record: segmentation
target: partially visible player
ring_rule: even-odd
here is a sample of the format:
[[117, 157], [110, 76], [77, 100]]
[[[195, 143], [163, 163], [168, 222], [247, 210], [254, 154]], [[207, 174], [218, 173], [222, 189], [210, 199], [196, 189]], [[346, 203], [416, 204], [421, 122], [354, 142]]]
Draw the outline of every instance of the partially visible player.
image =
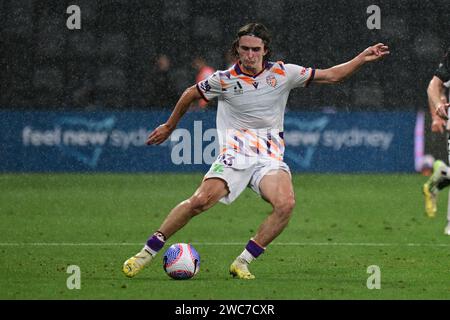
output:
[[240, 29], [232, 47], [233, 53], [238, 60], [229, 70], [216, 72], [205, 80], [187, 89], [180, 98], [167, 122], [159, 126], [149, 135], [148, 144], [160, 144], [168, 138], [194, 99], [202, 98], [207, 101], [218, 97], [217, 128], [221, 153], [205, 176], [200, 186], [190, 198], [180, 203], [171, 211], [157, 231], [151, 235], [141, 251], [123, 263], [123, 271], [127, 277], [133, 277], [148, 264], [164, 245], [166, 240], [187, 224], [192, 218], [214, 206], [219, 201], [229, 205], [249, 186], [272, 206], [272, 210], [259, 227], [254, 237], [250, 239], [241, 254], [236, 257], [229, 270], [232, 275], [241, 279], [254, 279], [247, 266], [265, 251], [266, 247], [282, 232], [289, 222], [295, 204], [295, 200], [289, 167], [283, 160], [284, 150], [283, 125], [285, 108], [291, 89], [308, 86], [311, 82], [327, 84], [338, 83], [349, 77], [365, 63], [378, 60], [389, 54], [388, 47], [381, 43], [369, 47], [348, 62], [323, 70], [303, 67], [298, 65], [269, 61], [271, 36], [264, 25], [257, 23], [250, 23]]
[[425, 176], [429, 177], [432, 175], [433, 171], [433, 165], [436, 160], [435, 159], [432, 155], [428, 154], [427, 154], [423, 156], [421, 160], [420, 171], [423, 176]]
[[[446, 131], [448, 143], [447, 144], [450, 162], [450, 141], [448, 115], [449, 100], [448, 95], [448, 89], [450, 86], [450, 47], [442, 60], [429, 84], [427, 91], [430, 112], [432, 117], [432, 132], [445, 133]], [[442, 160], [436, 160], [433, 165], [433, 174], [423, 186], [423, 192], [425, 200], [425, 211], [429, 217], [435, 217], [437, 210], [437, 198], [439, 191], [450, 185], [450, 169]], [[447, 210], [447, 224], [444, 230], [445, 235], [450, 235], [450, 200]]]
[[[208, 65], [204, 57], [203, 57], [199, 55], [193, 59], [192, 65], [197, 71], [197, 73], [195, 79], [196, 83], [200, 83], [202, 81], [206, 79], [210, 76], [215, 72], [215, 69]], [[197, 105], [192, 106], [192, 110], [201, 109], [205, 108], [208, 102], [204, 99], [200, 99], [196, 101]]]

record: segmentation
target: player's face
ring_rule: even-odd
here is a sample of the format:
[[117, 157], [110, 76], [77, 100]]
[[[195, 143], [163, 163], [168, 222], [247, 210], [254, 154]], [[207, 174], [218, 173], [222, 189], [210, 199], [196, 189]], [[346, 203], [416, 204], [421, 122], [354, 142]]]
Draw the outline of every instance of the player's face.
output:
[[264, 45], [263, 40], [257, 37], [245, 35], [239, 38], [239, 45], [237, 49], [239, 56], [240, 61], [247, 72], [254, 73], [258, 73], [262, 70], [263, 64], [263, 59], [267, 52]]

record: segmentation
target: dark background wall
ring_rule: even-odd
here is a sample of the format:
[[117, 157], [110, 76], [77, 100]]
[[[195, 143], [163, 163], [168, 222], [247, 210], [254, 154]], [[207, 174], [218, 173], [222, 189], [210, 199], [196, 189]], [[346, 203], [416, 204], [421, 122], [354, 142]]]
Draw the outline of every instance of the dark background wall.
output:
[[[339, 110], [414, 110], [426, 108], [426, 87], [450, 39], [450, 4], [448, 0], [428, 1], [339, 1], [287, 0], [283, 1], [263, 0], [255, 1], [215, 0], [134, 1], [116, 0], [106, 1], [84, 0], [62, 1], [23, 0], [11, 1], [0, 1], [0, 106], [4, 109], [77, 109], [82, 110], [172, 108], [172, 105], [157, 105], [153, 103], [155, 93], [154, 86], [154, 62], [159, 53], [167, 54], [172, 61], [169, 86], [180, 94], [185, 87], [195, 82], [195, 71], [191, 65], [193, 57], [200, 54], [216, 69], [226, 69], [225, 55], [239, 27], [248, 22], [261, 21], [273, 32], [274, 59], [319, 68], [324, 68], [347, 61], [371, 44], [383, 42], [391, 47], [391, 55], [384, 61], [366, 66], [350, 80], [337, 86], [313, 86], [306, 90], [293, 91], [288, 104], [288, 108], [302, 110], [319, 110], [325, 107], [332, 107]], [[81, 7], [82, 30], [68, 30], [66, 26], [66, 9], [71, 3]], [[377, 4], [381, 9], [381, 30], [369, 30], [366, 25], [368, 5]]]

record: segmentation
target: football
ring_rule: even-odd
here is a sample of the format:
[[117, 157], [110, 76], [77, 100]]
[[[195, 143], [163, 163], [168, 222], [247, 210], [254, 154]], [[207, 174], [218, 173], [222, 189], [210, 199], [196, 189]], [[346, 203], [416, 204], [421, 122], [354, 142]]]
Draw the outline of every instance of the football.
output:
[[200, 265], [200, 257], [198, 253], [192, 245], [184, 243], [177, 243], [170, 246], [164, 254], [163, 259], [163, 267], [165, 271], [171, 278], [179, 280], [184, 279], [190, 279], [198, 273]]

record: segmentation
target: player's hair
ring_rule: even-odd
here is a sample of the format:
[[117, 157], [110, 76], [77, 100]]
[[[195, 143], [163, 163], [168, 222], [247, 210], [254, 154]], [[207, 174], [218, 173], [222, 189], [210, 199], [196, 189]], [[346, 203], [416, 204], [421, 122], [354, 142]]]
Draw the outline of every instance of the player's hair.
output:
[[239, 55], [237, 50], [239, 45], [239, 41], [240, 37], [247, 35], [254, 36], [259, 38], [263, 40], [264, 45], [264, 49], [267, 50], [267, 54], [263, 57], [265, 61], [269, 60], [271, 53], [270, 45], [271, 41], [271, 35], [267, 28], [263, 24], [259, 23], [249, 23], [240, 28], [237, 34], [236, 38], [233, 42], [230, 52], [233, 58], [239, 59]]

